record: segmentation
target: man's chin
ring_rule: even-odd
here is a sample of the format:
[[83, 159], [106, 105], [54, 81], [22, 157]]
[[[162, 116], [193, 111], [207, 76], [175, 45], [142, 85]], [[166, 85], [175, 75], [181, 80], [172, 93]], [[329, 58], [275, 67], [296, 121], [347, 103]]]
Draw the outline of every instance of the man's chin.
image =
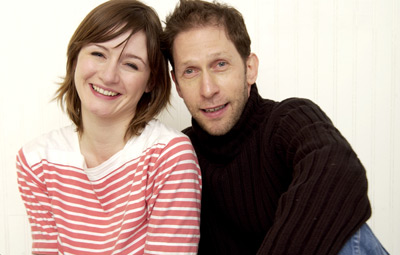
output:
[[199, 123], [203, 130], [207, 132], [209, 134], [213, 136], [220, 136], [224, 135], [229, 132], [229, 131], [231, 128], [231, 126], [226, 124], [227, 123]]

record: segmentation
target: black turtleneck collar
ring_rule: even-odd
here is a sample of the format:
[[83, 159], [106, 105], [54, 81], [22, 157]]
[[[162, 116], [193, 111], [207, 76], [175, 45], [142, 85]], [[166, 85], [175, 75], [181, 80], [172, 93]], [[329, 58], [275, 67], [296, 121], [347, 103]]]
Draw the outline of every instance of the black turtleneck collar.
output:
[[261, 117], [265, 117], [265, 109], [261, 115], [259, 115], [261, 106], [267, 102], [273, 102], [269, 100], [262, 99], [258, 92], [256, 84], [252, 84], [250, 95], [242, 114], [239, 120], [229, 132], [221, 136], [214, 136], [209, 134], [200, 127], [196, 120], [192, 119], [192, 126], [184, 130], [184, 131], [191, 139], [196, 151], [200, 155], [204, 155], [209, 160], [222, 163], [231, 160], [238, 153], [246, 138], [251, 135], [258, 126], [262, 120], [259, 118]]

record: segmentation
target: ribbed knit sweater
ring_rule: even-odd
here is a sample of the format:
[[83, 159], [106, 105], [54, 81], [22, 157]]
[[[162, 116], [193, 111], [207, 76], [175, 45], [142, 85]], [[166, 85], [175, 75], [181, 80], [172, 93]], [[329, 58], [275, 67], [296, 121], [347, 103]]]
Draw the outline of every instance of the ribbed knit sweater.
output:
[[261, 98], [254, 83], [248, 101], [240, 120], [225, 136], [210, 136], [192, 119], [192, 127], [183, 130], [191, 139], [196, 151], [202, 173], [203, 185], [199, 254], [269, 254], [316, 254], [320, 255], [337, 254], [348, 238], [370, 217], [371, 211], [367, 191], [367, 182], [365, 170], [354, 151], [323, 111], [314, 103], [306, 99], [292, 98], [279, 102], [268, 100]]

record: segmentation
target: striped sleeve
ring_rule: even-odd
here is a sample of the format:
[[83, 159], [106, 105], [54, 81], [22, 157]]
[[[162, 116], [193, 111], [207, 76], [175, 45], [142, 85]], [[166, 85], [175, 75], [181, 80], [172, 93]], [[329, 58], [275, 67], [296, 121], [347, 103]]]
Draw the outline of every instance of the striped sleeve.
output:
[[27, 212], [31, 228], [32, 238], [33, 242], [32, 247], [32, 253], [49, 254], [58, 254], [57, 249], [57, 240], [58, 234], [53, 216], [51, 212], [50, 200], [47, 194], [46, 187], [41, 179], [42, 173], [40, 164], [30, 167], [26, 161], [22, 148], [17, 155], [16, 164], [19, 190]]
[[180, 137], [172, 140], [164, 149], [154, 164], [154, 170], [149, 179], [148, 191], [150, 195], [149, 204], [149, 224], [145, 246], [145, 254], [197, 254], [197, 249], [200, 235], [199, 231], [200, 213], [201, 185], [202, 185], [200, 171], [196, 155], [190, 141], [187, 137]]

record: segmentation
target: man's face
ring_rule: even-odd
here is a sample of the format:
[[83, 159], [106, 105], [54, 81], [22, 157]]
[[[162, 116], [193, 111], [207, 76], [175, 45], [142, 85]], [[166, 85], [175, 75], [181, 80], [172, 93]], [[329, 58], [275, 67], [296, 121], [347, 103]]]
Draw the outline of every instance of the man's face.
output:
[[257, 76], [258, 58], [252, 53], [245, 62], [242, 59], [231, 40], [227, 38], [224, 28], [219, 26], [206, 26], [194, 28], [178, 34], [173, 44], [173, 57], [175, 65], [172, 75], [174, 81], [179, 95], [182, 97], [188, 109], [193, 117], [199, 124], [202, 128], [212, 135], [224, 135], [234, 126], [240, 117], [249, 96], [251, 86], [255, 81]]

